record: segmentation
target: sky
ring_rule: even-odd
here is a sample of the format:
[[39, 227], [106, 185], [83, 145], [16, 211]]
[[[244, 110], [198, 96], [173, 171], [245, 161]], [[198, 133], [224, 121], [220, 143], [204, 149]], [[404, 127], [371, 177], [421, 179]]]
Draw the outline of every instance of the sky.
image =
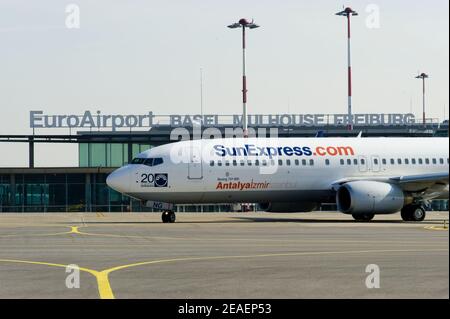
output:
[[[204, 113], [213, 114], [241, 114], [241, 39], [239, 31], [225, 27], [243, 17], [255, 20], [260, 28], [249, 31], [247, 45], [248, 113], [266, 114], [285, 113], [346, 113], [347, 104], [346, 73], [346, 26], [344, 18], [333, 14], [349, 5], [360, 14], [352, 19], [353, 113], [413, 113], [420, 117], [422, 107], [421, 82], [414, 78], [420, 71], [431, 75], [427, 82], [427, 116], [442, 119], [448, 116], [449, 92], [449, 1], [439, 0], [322, 1], [285, 0], [281, 1], [255, 0], [180, 0], [164, 1], [142, 0], [76, 0], [72, 1], [50, 0], [0, 0], [0, 134], [32, 134], [29, 124], [29, 110], [42, 110], [48, 114], [72, 114], [100, 110], [105, 114], [143, 114], [151, 110], [156, 114], [195, 114], [200, 112], [200, 68], [203, 74]], [[77, 145], [44, 145], [36, 145], [35, 166], [78, 166]], [[19, 167], [28, 165], [28, 144], [0, 143], [0, 167]], [[65, 11], [71, 3], [79, 7], [79, 28], [69, 28], [73, 10]], [[67, 130], [40, 130], [35, 133], [68, 134]]]

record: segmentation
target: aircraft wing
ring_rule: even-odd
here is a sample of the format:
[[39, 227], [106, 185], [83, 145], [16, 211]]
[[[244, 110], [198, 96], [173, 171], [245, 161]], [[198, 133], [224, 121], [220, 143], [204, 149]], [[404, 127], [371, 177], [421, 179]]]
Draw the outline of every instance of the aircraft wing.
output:
[[428, 174], [412, 175], [393, 177], [389, 179], [400, 184], [417, 183], [431, 183], [429, 182], [448, 184], [449, 182], [449, 174], [450, 173], [447, 172], [443, 173], [436, 173]]
[[399, 185], [403, 190], [423, 199], [429, 199], [440, 198], [447, 199], [449, 196], [449, 172], [443, 173], [437, 173], [414, 175], [401, 176], [390, 178], [391, 181]]

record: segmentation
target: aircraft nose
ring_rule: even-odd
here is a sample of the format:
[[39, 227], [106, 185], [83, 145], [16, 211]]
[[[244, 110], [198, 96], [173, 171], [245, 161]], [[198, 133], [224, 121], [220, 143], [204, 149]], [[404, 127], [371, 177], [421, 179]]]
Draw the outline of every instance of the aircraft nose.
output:
[[107, 185], [113, 189], [119, 192], [124, 193], [128, 191], [129, 189], [130, 178], [130, 173], [128, 168], [127, 167], [123, 167], [116, 170], [109, 174], [106, 180]]

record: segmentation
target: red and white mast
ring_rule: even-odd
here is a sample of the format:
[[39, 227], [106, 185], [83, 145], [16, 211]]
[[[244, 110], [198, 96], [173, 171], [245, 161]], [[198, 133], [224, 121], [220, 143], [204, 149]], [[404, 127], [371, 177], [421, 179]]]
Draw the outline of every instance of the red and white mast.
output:
[[348, 73], [348, 124], [347, 126], [348, 130], [353, 130], [353, 126], [352, 105], [352, 88], [351, 65], [351, 21], [350, 17], [358, 15], [358, 13], [349, 7], [347, 7], [342, 11], [335, 14], [338, 15], [347, 17], [347, 51]]
[[239, 22], [228, 26], [230, 28], [242, 28], [242, 96], [243, 110], [242, 121], [243, 131], [244, 137], [248, 137], [248, 131], [247, 100], [247, 93], [246, 70], [246, 28], [254, 29], [260, 26], [255, 24], [244, 19], [240, 19]]

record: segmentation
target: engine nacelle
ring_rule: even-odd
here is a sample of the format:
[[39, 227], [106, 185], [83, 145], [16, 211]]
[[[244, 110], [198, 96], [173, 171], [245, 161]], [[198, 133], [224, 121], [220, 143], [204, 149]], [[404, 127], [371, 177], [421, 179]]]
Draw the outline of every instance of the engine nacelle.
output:
[[267, 212], [289, 213], [298, 212], [309, 212], [314, 210], [319, 207], [319, 203], [313, 202], [274, 202], [270, 203], [262, 203], [258, 206], [263, 210]]
[[371, 181], [354, 181], [342, 185], [338, 190], [336, 194], [336, 199], [338, 210], [347, 214], [361, 214], [365, 213], [384, 214], [394, 213], [400, 211], [405, 204], [406, 199], [402, 189], [395, 185], [383, 182]]

